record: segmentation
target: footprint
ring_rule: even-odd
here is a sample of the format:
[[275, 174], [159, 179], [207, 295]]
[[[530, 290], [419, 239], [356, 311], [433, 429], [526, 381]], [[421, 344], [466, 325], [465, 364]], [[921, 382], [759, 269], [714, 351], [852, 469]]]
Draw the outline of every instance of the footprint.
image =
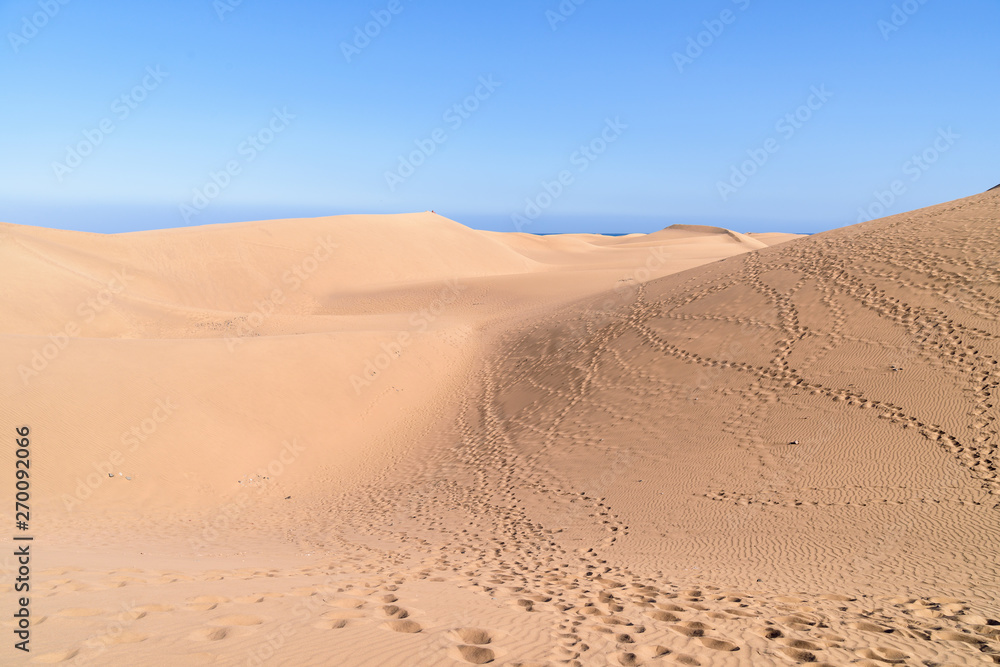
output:
[[326, 630], [341, 629], [347, 626], [348, 622], [346, 619], [330, 619], [319, 621], [313, 624], [314, 628]]
[[730, 608], [724, 610], [725, 614], [732, 616], [742, 617], [747, 618], [751, 618], [759, 616], [761, 614], [759, 612], [745, 609]]
[[796, 649], [800, 649], [808, 651], [815, 651], [822, 650], [823, 647], [815, 643], [806, 640], [787, 638], [781, 640], [781, 643], [789, 647]]
[[796, 662], [807, 663], [816, 662], [817, 659], [815, 654], [809, 651], [791, 647], [779, 647], [777, 650], [782, 654]]
[[775, 622], [795, 626], [795, 625], [806, 626], [812, 626], [816, 625], [817, 621], [805, 617], [801, 615], [792, 615], [790, 616], [786, 616], [778, 617], [774, 619]]
[[616, 659], [617, 663], [623, 667], [632, 667], [644, 664], [636, 654], [628, 652], [625, 652], [617, 654]]
[[867, 659], [890, 664], [903, 664], [908, 656], [904, 653], [891, 649], [880, 647], [863, 649], [856, 651], [856, 654]]
[[190, 639], [198, 641], [217, 641], [225, 639], [229, 636], [229, 628], [223, 627], [218, 628], [201, 628], [193, 632], [188, 635]]
[[667, 647], [659, 645], [645, 645], [637, 648], [636, 653], [641, 655], [643, 657], [653, 659], [669, 654], [671, 651]]
[[739, 650], [739, 646], [731, 642], [725, 640], [708, 637], [699, 637], [699, 639], [704, 646], [711, 649], [721, 651], [735, 651]]
[[494, 661], [495, 655], [492, 650], [481, 646], [465, 645], [458, 645], [450, 648], [449, 653], [455, 658], [471, 664], [487, 664]]
[[460, 628], [453, 631], [453, 635], [466, 644], [481, 645], [491, 644], [493, 638], [492, 634], [487, 630], [476, 628]]
[[696, 622], [692, 622], [684, 624], [672, 625], [668, 626], [668, 628], [680, 634], [690, 637], [700, 637], [704, 635], [704, 631], [709, 628], [703, 624]]
[[973, 636], [961, 633], [950, 631], [932, 632], [932, 640], [939, 641], [948, 641], [961, 642], [976, 645], [982, 644], [982, 640]]
[[395, 605], [387, 605], [381, 608], [383, 613], [386, 616], [397, 619], [406, 619], [410, 614], [404, 609]]
[[667, 622], [675, 623], [681, 620], [679, 617], [669, 612], [663, 611], [652, 611], [645, 614], [649, 617], [655, 620]]
[[422, 627], [414, 621], [410, 620], [394, 620], [382, 624], [381, 627], [395, 632], [406, 633], [418, 633], [422, 631]]
[[776, 639], [784, 636], [783, 632], [778, 628], [769, 626], [765, 626], [754, 630], [755, 633], [767, 639]]
[[632, 625], [632, 622], [626, 618], [622, 617], [614, 616], [609, 616], [601, 619], [600, 621], [608, 625], [619, 625], [628, 626]]
[[883, 626], [868, 622], [855, 622], [849, 624], [850, 627], [867, 632], [882, 633], [887, 633], [892, 632], [892, 630]]

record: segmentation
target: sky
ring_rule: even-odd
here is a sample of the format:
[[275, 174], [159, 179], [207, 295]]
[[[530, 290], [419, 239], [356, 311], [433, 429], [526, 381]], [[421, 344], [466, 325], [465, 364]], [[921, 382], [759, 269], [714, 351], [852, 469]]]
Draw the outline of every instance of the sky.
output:
[[975, 194], [1000, 183], [997, 74], [1000, 70], [1000, 3], [990, 0], [843, 0], [839, 2], [529, 0], [360, 0], [348, 2], [231, 0], [128, 1], [12, 0], [0, 4], [0, 221], [106, 233], [262, 219], [432, 210], [475, 228], [526, 232], [648, 232], [676, 223], [719, 225], [740, 231], [816, 232]]

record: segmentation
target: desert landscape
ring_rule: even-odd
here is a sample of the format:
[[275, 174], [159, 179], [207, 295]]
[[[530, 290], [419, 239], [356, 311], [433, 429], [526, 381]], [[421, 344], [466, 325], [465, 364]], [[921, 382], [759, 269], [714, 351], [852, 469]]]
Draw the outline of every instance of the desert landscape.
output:
[[[478, 231], [433, 213], [276, 220], [109, 235], [0, 224], [2, 398], [4, 493], [13, 499], [17, 436], [30, 433], [31, 531], [31, 653], [3, 652], [3, 664], [456, 666], [467, 665], [1000, 665], [1000, 493], [997, 392], [1000, 380], [1000, 189], [983, 194], [819, 234], [745, 234], [714, 227], [675, 225], [647, 235], [531, 234]], [[16, 632], [17, 543], [9, 541], [1, 562], [7, 635]], [[4, 503], [4, 526], [15, 526], [14, 506]]]

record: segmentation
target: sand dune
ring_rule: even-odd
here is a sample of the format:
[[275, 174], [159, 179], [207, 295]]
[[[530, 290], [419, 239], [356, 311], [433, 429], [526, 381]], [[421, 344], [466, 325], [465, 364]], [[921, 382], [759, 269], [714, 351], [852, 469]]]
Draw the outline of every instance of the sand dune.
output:
[[[805, 238], [679, 224], [646, 236], [532, 235], [478, 232], [431, 214], [292, 220], [104, 236], [4, 225], [0, 230], [4, 423], [32, 427], [35, 549], [33, 664], [571, 665], [1000, 664], [1000, 506], [996, 389], [1000, 384], [1000, 192], [991, 193]], [[9, 592], [14, 563], [2, 562]]]

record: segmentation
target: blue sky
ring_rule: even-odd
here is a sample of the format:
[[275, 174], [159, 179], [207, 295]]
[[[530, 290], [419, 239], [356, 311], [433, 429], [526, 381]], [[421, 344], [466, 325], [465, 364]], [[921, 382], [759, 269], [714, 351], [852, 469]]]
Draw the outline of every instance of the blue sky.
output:
[[591, 0], [479, 0], [467, 3], [393, 0], [343, 2], [203, 0], [139, 3], [117, 0], [15, 0], [0, 5], [0, 221], [105, 232], [284, 217], [433, 210], [471, 226], [506, 231], [650, 231], [678, 222], [721, 225], [743, 231], [818, 231], [974, 194], [1000, 183], [997, 74], [1000, 70], [1000, 5], [994, 0], [846, 0], [836, 3], [713, 0], [697, 3]]

